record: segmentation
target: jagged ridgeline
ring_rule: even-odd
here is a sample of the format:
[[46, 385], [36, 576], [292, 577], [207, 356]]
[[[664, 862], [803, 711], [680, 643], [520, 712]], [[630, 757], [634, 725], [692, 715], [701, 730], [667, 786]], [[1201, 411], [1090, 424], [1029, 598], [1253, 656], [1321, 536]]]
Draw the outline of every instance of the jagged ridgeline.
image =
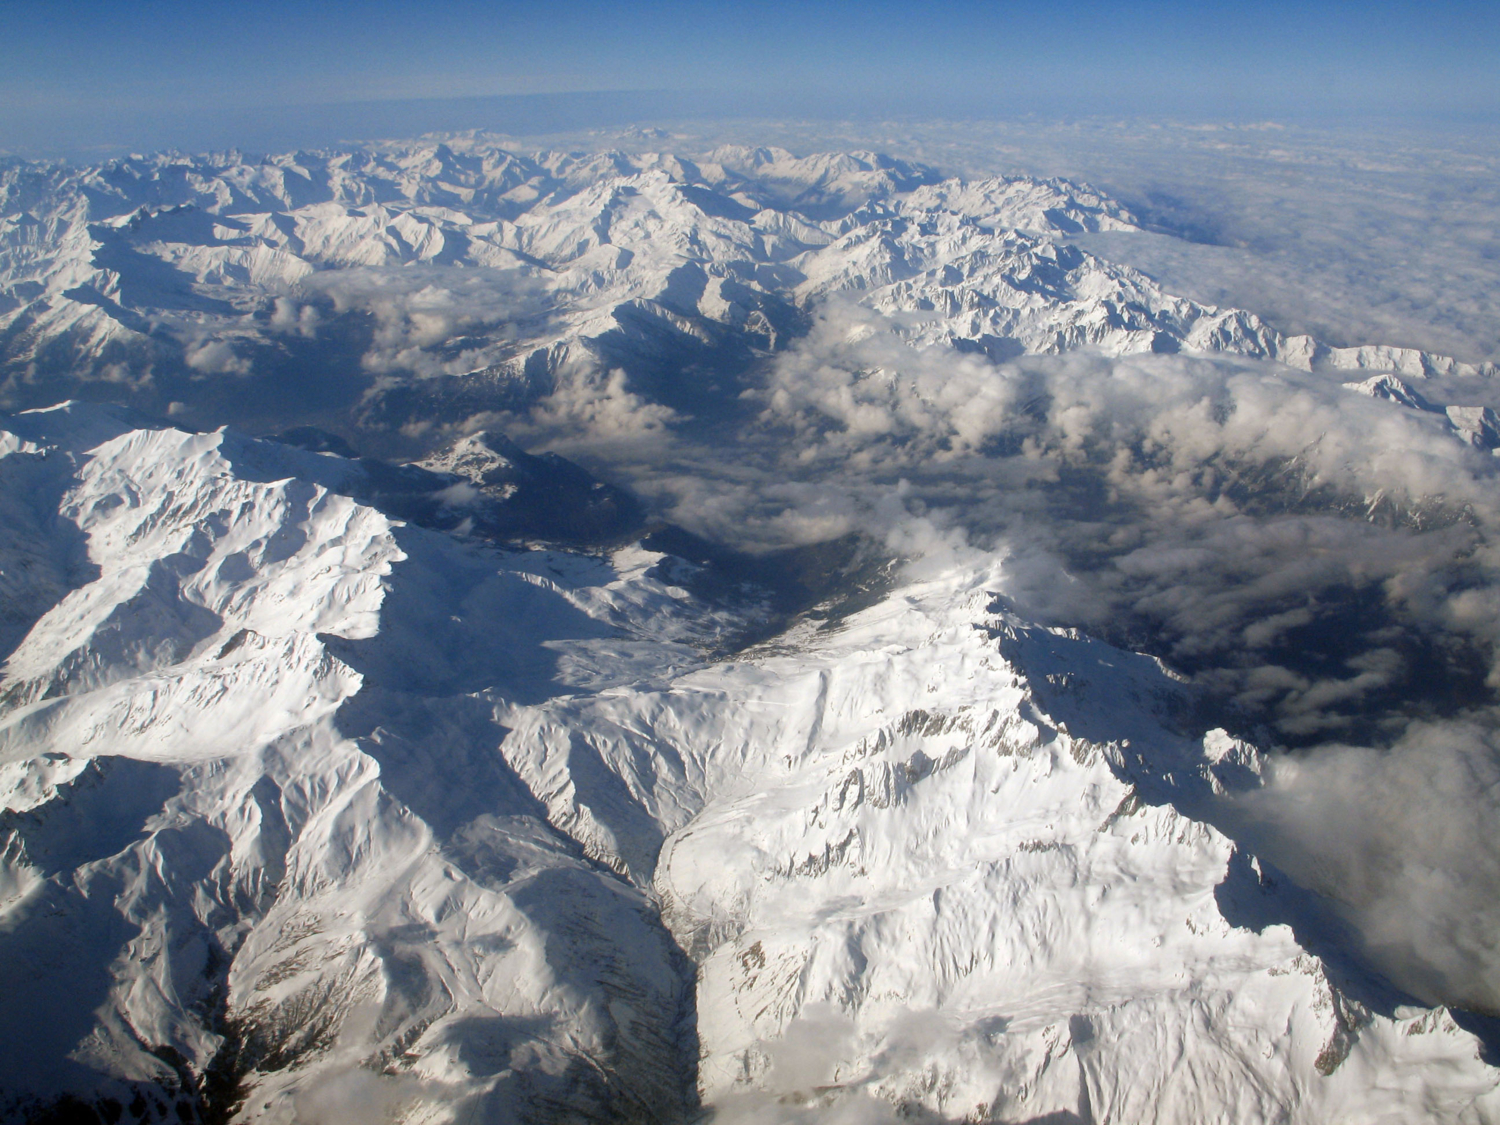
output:
[[928, 1120], [935, 1122], [1482, 1120], [1500, 1116], [1491, 826], [1494, 728], [1486, 713], [1496, 620], [1493, 370], [1398, 348], [1336, 348], [1182, 298], [1069, 242], [1077, 232], [1135, 229], [1129, 211], [1082, 184], [1005, 176], [970, 182], [871, 153], [521, 154], [475, 139], [270, 157], [160, 155], [82, 170], [9, 162], [0, 179], [0, 740], [0, 1123]]
[[721, 148], [695, 158], [607, 153], [524, 155], [474, 140], [253, 158], [238, 154], [133, 158], [84, 169], [10, 161], [0, 171], [0, 398], [9, 408], [47, 405], [67, 396], [124, 402], [202, 426], [228, 423], [263, 432], [319, 424], [374, 454], [421, 452], [431, 425], [526, 408], [565, 391], [608, 398], [611, 371], [622, 373], [615, 391], [703, 421], [732, 415], [760, 360], [798, 336], [821, 304], [841, 296], [897, 319], [911, 341], [946, 343], [996, 359], [1094, 346], [1112, 354], [1206, 350], [1274, 358], [1298, 366], [1446, 373], [1463, 365], [1395, 348], [1328, 349], [1305, 337], [1283, 337], [1250, 313], [1210, 308], [1164, 293], [1146, 277], [1068, 245], [1070, 233], [1135, 229], [1131, 214], [1094, 190], [1064, 181], [1001, 177], [964, 183], [936, 170], [863, 152], [799, 158], [779, 149]]

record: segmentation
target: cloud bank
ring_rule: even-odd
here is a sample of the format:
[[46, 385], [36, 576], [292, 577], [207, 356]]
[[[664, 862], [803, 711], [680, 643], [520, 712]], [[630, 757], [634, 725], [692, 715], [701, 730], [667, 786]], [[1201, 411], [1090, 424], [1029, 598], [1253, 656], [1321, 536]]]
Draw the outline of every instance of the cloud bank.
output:
[[[1500, 1012], [1500, 953], [1492, 939], [1500, 893], [1500, 851], [1492, 842], [1499, 812], [1500, 724], [1491, 706], [1500, 636], [1500, 460], [1458, 435], [1441, 414], [1353, 393], [1331, 376], [1251, 360], [1177, 355], [1106, 356], [1077, 353], [1000, 363], [940, 346], [912, 348], [880, 317], [852, 305], [828, 305], [805, 337], [770, 361], [746, 399], [754, 410], [734, 426], [705, 431], [682, 419], [661, 419], [650, 440], [616, 448], [612, 465], [674, 521], [752, 549], [860, 532], [922, 566], [949, 566], [1003, 555], [1004, 594], [1023, 614], [1155, 653], [1189, 676], [1208, 700], [1209, 714], [1276, 750], [1266, 787], [1223, 811], [1225, 823], [1299, 882], [1332, 896], [1363, 936], [1369, 956], [1401, 987], [1421, 997]], [[596, 420], [598, 386], [561, 386], [542, 411], [508, 420], [571, 455], [588, 456], [619, 436], [621, 419]]]
[[1402, 986], [1429, 1002], [1441, 1001], [1494, 1013], [1500, 1010], [1500, 862], [1493, 840], [1500, 809], [1500, 742], [1492, 715], [1482, 720], [1414, 724], [1388, 749], [1327, 744], [1310, 755], [1274, 759], [1266, 787], [1237, 799], [1234, 814], [1256, 848], [1303, 884], [1333, 899], [1355, 925], [1370, 956]]
[[278, 331], [314, 337], [325, 315], [367, 315], [374, 324], [370, 344], [361, 357], [361, 367], [377, 376], [427, 377], [466, 374], [512, 357], [514, 343], [524, 330], [544, 322], [550, 307], [537, 271], [520, 268], [502, 270], [409, 265], [398, 267], [358, 267], [316, 272], [299, 282], [293, 294], [275, 300], [270, 324]]

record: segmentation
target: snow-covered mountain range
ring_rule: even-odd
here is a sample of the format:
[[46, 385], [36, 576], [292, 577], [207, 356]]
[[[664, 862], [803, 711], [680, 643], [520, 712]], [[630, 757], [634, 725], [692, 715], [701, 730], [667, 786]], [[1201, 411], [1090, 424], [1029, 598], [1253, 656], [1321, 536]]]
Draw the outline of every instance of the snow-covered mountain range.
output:
[[[818, 412], [785, 455], [811, 462], [830, 431], [857, 475], [876, 441], [937, 462], [966, 450], [1002, 485], [1001, 460], [1041, 464], [1047, 442], [1094, 457], [1079, 401], [1000, 393], [981, 405], [1002, 421], [964, 437], [964, 411], [899, 366], [809, 386], [831, 359], [803, 343], [819, 331], [853, 347], [882, 327], [925, 366], [998, 387], [1018, 356], [1176, 356], [1230, 373], [1175, 415], [1095, 456], [1114, 503], [1132, 487], [1210, 488], [1172, 465], [1248, 409], [1247, 368], [1320, 430], [1192, 456], [1285, 468], [1301, 511], [1331, 490], [1307, 556], [1337, 557], [1334, 522], [1351, 511], [1410, 553], [1439, 540], [1464, 563], [1444, 627], [1484, 641], [1490, 490], [1500, 423], [1487, 401], [1493, 369], [1380, 345], [1338, 349], [1279, 333], [1249, 312], [1202, 307], [1069, 243], [1070, 233], [1133, 229], [1129, 211], [1082, 185], [1011, 177], [970, 183], [868, 153], [797, 158], [779, 150], [726, 148], [696, 157], [513, 153], [473, 140], [271, 158], [158, 156], [81, 170], [14, 163], [0, 169], [0, 344], [9, 412], [0, 431], [0, 1121], [576, 1121], [1293, 1122], [1500, 1121], [1492, 1023], [1382, 969], [1356, 916], [1257, 852], [1242, 809], [1274, 779], [1269, 751], [1202, 718], [1202, 690], [1164, 663], [1018, 611], [1015, 550], [924, 550], [911, 538], [848, 535], [756, 555], [694, 537], [561, 456], [528, 453], [494, 427], [572, 424], [585, 441], [643, 424], [653, 434]], [[1401, 463], [1352, 448], [1318, 419], [1344, 402]], [[1236, 477], [1181, 518], [1250, 520]], [[1374, 562], [1362, 545], [1360, 582], [1420, 601]], [[1267, 638], [1314, 619], [1281, 605]], [[404, 464], [359, 457], [345, 441], [402, 452]], [[939, 415], [957, 429], [924, 446], [918, 429]], [[903, 399], [877, 419], [869, 386]]]
[[84, 170], [12, 162], [0, 172], [0, 353], [14, 405], [55, 401], [57, 388], [134, 387], [138, 404], [207, 421], [231, 409], [258, 422], [304, 420], [352, 409], [369, 425], [396, 427], [528, 404], [571, 380], [602, 380], [621, 369], [634, 393], [687, 410], [733, 397], [744, 369], [803, 329], [808, 311], [839, 297], [890, 317], [910, 341], [952, 344], [998, 359], [1092, 348], [1111, 355], [1192, 350], [1271, 358], [1301, 369], [1475, 375], [1475, 367], [1403, 348], [1333, 348], [1275, 331], [1250, 312], [1208, 307], [1165, 293], [1144, 275], [1069, 246], [1071, 233], [1134, 230], [1132, 215], [1094, 190], [1064, 181], [1006, 177], [969, 182], [943, 178], [936, 170], [862, 152], [797, 158], [780, 149], [719, 148], [698, 158], [610, 153], [520, 155], [479, 140], [249, 159], [239, 155], [138, 157]]
[[1450, 1120], [1494, 1111], [1498, 1078], [1443, 1009], [1428, 1009], [1298, 942], [1305, 904], [1192, 811], [1213, 791], [1256, 784], [1258, 751], [1222, 733], [1184, 737], [1170, 721], [1179, 686], [1152, 660], [1021, 622], [994, 603], [994, 573], [952, 573], [907, 587], [829, 633], [812, 629], [732, 663], [706, 663], [698, 647], [717, 612], [672, 582], [668, 557], [632, 545], [601, 556], [495, 552], [392, 519], [343, 495], [349, 462], [222, 434], [141, 427], [107, 408], [73, 406], [14, 416], [6, 423], [7, 575], [13, 620], [0, 737], [5, 783], [4, 1078], [12, 1115], [62, 1092], [150, 1120], [227, 1112], [258, 1120], [346, 1119], [382, 1106], [430, 1119], [687, 1119], [701, 1099], [731, 1114], [762, 1089], [810, 1107], [885, 1103], [954, 1120]]

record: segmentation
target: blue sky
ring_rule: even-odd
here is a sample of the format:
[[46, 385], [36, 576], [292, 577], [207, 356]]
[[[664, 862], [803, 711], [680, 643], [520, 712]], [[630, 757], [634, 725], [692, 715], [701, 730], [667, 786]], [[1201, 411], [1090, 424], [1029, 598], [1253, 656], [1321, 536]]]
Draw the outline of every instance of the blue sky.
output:
[[[0, 0], [0, 147], [22, 152], [86, 150], [93, 146], [313, 143], [330, 134], [492, 126], [522, 132], [532, 119], [543, 128], [689, 114], [913, 114], [951, 116], [1154, 114], [1211, 119], [1270, 117], [1331, 120], [1388, 115], [1493, 121], [1500, 98], [1500, 3], [1049, 3], [662, 2], [629, 4], [566, 0], [545, 3], [219, 3]], [[634, 90], [634, 98], [568, 96]]]

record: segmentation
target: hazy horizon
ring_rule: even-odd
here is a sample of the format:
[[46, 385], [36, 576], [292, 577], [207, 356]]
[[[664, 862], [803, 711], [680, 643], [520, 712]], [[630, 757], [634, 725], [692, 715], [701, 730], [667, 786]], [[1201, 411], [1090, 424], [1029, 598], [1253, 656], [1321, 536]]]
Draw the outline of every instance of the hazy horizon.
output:
[[1274, 120], [1298, 125], [1484, 132], [1495, 124], [1500, 84], [1491, 62], [1500, 52], [1500, 14], [1478, 3], [1212, 6], [1165, 1], [1122, 8], [1079, 0], [1038, 10], [1012, 5], [959, 4], [914, 15], [895, 4], [757, 4], [726, 11], [716, 5], [670, 2], [620, 8], [582, 0], [557, 5], [460, 3], [433, 13], [394, 3], [326, 4], [312, 14], [279, 2], [227, 8], [166, 2], [130, 6], [100, 0], [59, 9], [6, 3], [7, 37], [0, 49], [0, 152], [27, 158], [97, 159], [133, 151], [241, 148], [265, 152], [470, 128], [519, 135], [678, 121], [782, 117], [826, 120], [1080, 118], [1117, 116], [1190, 122]]

